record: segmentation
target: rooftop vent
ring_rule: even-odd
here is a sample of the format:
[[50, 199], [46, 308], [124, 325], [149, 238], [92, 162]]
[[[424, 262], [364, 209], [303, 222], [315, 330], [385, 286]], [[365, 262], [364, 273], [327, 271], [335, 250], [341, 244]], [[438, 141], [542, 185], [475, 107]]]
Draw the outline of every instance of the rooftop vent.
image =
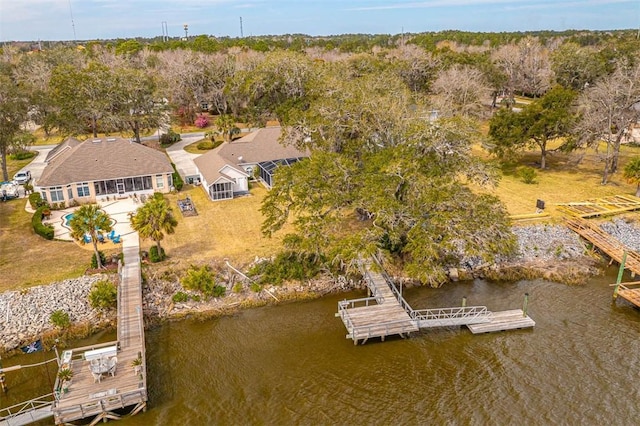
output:
[[116, 138], [107, 138], [107, 140], [106, 138], [107, 142], [112, 142], [116, 140]]
[[238, 162], [242, 163], [244, 161], [243, 156], [239, 156], [238, 158]]
[[95, 143], [101, 143], [102, 140], [100, 139], [93, 139], [92, 142]]

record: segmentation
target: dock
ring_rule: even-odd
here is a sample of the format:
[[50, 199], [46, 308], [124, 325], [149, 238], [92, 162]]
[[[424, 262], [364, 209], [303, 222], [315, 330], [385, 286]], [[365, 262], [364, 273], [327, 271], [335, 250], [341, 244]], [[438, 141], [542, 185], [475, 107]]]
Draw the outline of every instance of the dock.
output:
[[[70, 368], [74, 373], [67, 391], [57, 378], [54, 391], [55, 399], [52, 410], [56, 424], [66, 424], [73, 421], [93, 417], [92, 425], [111, 419], [119, 419], [121, 410], [133, 415], [146, 409], [147, 395], [146, 364], [142, 305], [141, 274], [139, 251], [139, 238], [137, 233], [133, 233], [123, 240], [124, 266], [120, 269], [120, 282], [118, 288], [117, 341], [110, 342], [63, 351], [60, 362], [60, 368]], [[91, 360], [104, 360], [108, 358], [117, 361], [116, 369], [97, 375], [90, 370]], [[133, 365], [135, 359], [140, 359], [139, 365]]]
[[[621, 264], [624, 269], [628, 269], [634, 276], [640, 274], [640, 253], [629, 249], [615, 238], [601, 229], [598, 225], [579, 218], [567, 219], [567, 226], [609, 257], [611, 260]], [[617, 295], [621, 297], [637, 307], [640, 307], [640, 282], [631, 282], [633, 283], [619, 284]], [[619, 278], [623, 277], [621, 273]]]
[[[338, 302], [338, 312], [335, 316], [341, 318], [347, 330], [346, 338], [353, 340], [354, 344], [365, 343], [371, 338], [380, 338], [383, 342], [387, 336], [398, 335], [404, 338], [421, 329], [439, 327], [466, 326], [475, 334], [479, 333], [533, 327], [536, 323], [521, 310], [513, 310], [501, 312], [491, 312], [484, 306], [468, 306], [415, 310], [408, 304], [389, 276], [384, 271], [376, 272], [371, 269], [372, 262], [361, 262], [361, 271], [370, 293], [369, 297]], [[486, 326], [486, 331], [474, 331], [471, 327]], [[382, 269], [378, 261], [374, 259], [374, 263]], [[512, 314], [519, 311], [519, 316]]]
[[640, 210], [640, 198], [631, 195], [623, 194], [577, 202], [563, 203], [556, 204], [557, 210], [571, 217], [580, 218], [590, 218], [617, 214]]
[[497, 331], [512, 330], [517, 329], [530, 328], [535, 326], [535, 321], [526, 315], [524, 313], [522, 309], [517, 309], [513, 310], [492, 313], [489, 322], [466, 325], [473, 334], [487, 333]]

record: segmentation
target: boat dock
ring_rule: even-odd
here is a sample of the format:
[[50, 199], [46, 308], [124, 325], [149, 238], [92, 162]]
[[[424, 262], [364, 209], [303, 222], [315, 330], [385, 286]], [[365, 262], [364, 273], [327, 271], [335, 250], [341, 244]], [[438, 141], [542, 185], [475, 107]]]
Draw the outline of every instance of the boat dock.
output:
[[[346, 338], [353, 340], [355, 345], [366, 343], [368, 339], [379, 337], [383, 342], [386, 336], [398, 335], [404, 338], [412, 332], [427, 328], [465, 325], [475, 334], [480, 333], [533, 327], [536, 323], [522, 310], [513, 310], [501, 312], [491, 312], [484, 306], [469, 306], [416, 310], [410, 307], [387, 273], [371, 271], [371, 264], [361, 265], [361, 270], [371, 296], [366, 298], [339, 301], [336, 316], [341, 318], [347, 330]], [[477, 328], [471, 328], [482, 325], [486, 326]], [[519, 316], [515, 315], [514, 312], [519, 312]]]
[[[71, 384], [66, 391], [64, 384], [57, 378], [54, 391], [55, 399], [52, 410], [56, 424], [66, 424], [73, 421], [93, 417], [92, 425], [111, 419], [119, 419], [121, 415], [114, 411], [126, 409], [131, 416], [146, 408], [147, 391], [144, 328], [142, 306], [141, 273], [139, 254], [139, 239], [136, 232], [123, 241], [124, 265], [121, 269], [118, 290], [117, 341], [63, 351], [60, 362], [60, 368], [70, 368], [73, 372]], [[100, 363], [106, 360], [116, 366], [112, 369], [100, 370]], [[135, 363], [136, 358], [141, 360]]]
[[[598, 225], [579, 218], [567, 219], [567, 226], [605, 254], [624, 268], [629, 270], [634, 276], [640, 273], [640, 253], [629, 249], [615, 238], [601, 229]], [[640, 308], [640, 282], [631, 282], [633, 283], [620, 284], [616, 294], [634, 305]]]

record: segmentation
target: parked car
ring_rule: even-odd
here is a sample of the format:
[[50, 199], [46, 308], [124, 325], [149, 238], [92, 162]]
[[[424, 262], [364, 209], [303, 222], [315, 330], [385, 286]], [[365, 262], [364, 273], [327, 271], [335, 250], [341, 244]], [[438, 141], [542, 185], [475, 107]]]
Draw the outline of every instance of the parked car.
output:
[[14, 175], [13, 180], [16, 184], [24, 184], [28, 183], [31, 179], [31, 175], [30, 171], [20, 171]]
[[10, 199], [17, 198], [19, 197], [18, 187], [14, 183], [10, 182], [0, 182], [0, 201], [6, 201]]

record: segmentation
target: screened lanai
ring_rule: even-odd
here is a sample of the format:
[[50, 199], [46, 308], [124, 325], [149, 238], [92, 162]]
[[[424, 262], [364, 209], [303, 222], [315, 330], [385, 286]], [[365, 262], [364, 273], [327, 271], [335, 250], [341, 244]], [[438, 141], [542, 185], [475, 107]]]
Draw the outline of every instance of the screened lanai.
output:
[[289, 166], [307, 157], [297, 157], [295, 158], [290, 158], [271, 161], [267, 161], [258, 163], [260, 178], [269, 189], [273, 187], [273, 175], [277, 167], [284, 165], [285, 166]]

